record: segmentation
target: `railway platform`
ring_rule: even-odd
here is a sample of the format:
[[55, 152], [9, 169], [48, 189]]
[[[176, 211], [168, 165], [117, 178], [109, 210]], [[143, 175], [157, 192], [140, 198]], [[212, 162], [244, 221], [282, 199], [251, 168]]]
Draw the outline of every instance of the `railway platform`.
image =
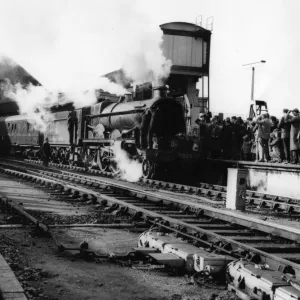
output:
[[259, 192], [271, 194], [279, 196], [290, 197], [300, 199], [300, 165], [277, 163], [265, 163], [249, 161], [223, 160], [219, 159], [207, 159], [202, 162], [199, 181], [226, 186], [227, 184], [227, 168], [239, 168], [248, 170], [247, 181], [247, 189]]

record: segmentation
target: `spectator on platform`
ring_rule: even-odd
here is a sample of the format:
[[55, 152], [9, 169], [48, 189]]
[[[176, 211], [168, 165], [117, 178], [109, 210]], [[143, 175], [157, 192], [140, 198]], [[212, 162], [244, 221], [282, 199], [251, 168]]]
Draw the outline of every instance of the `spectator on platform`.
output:
[[[300, 147], [299, 142], [300, 122], [299, 110], [296, 108], [292, 111], [290, 111], [289, 111], [285, 117], [285, 122], [291, 123], [290, 136], [290, 142], [291, 160], [291, 164], [295, 164], [299, 163], [299, 151]], [[293, 116], [289, 116], [291, 112], [292, 112]]]
[[283, 109], [283, 115], [280, 119], [278, 125], [278, 129], [281, 130], [281, 140], [283, 151], [283, 162], [285, 163], [289, 163], [290, 161], [290, 138], [291, 124], [288, 120], [292, 117], [289, 115], [288, 114], [289, 110], [287, 109]]
[[272, 163], [278, 163], [282, 162], [281, 155], [281, 141], [280, 134], [278, 129], [274, 129], [274, 130], [270, 135], [269, 143], [270, 149], [271, 164]]
[[220, 158], [221, 154], [221, 127], [219, 123], [219, 118], [218, 116], [214, 116], [212, 119], [212, 120], [208, 127], [208, 137], [209, 153], [209, 157], [212, 158]]
[[278, 123], [279, 123], [278, 119], [274, 116], [271, 116], [270, 119], [272, 125], [271, 130], [272, 133], [277, 127], [278, 129]]
[[251, 152], [251, 157], [253, 161], [258, 160], [259, 160], [258, 147], [258, 126], [255, 121], [252, 121], [251, 124], [252, 129], [251, 129], [253, 133], [252, 143]]
[[207, 148], [207, 142], [208, 142], [207, 138], [208, 124], [206, 123], [207, 119], [203, 113], [200, 113], [199, 115], [199, 119], [198, 119], [195, 121], [196, 123], [199, 127], [199, 151], [202, 151], [203, 155], [205, 155], [206, 156], [208, 151]]
[[211, 118], [212, 116], [211, 112], [207, 112], [205, 113], [204, 114], [204, 119], [206, 124], [210, 123], [211, 122]]
[[243, 141], [241, 155], [241, 159], [246, 161], [250, 161], [251, 159], [251, 147], [252, 143], [251, 139], [250, 134], [248, 131], [243, 137]]
[[249, 161], [252, 159], [252, 145], [254, 141], [254, 135], [252, 123], [252, 119], [250, 118], [248, 118], [245, 123], [244, 128], [245, 129], [245, 133], [243, 137], [242, 152], [241, 158], [244, 160]]
[[261, 163], [265, 161], [291, 163], [295, 164], [300, 162], [300, 114], [298, 108], [291, 111], [284, 109], [283, 116], [279, 119], [266, 113], [258, 117], [254, 122], [250, 117], [244, 122], [241, 117], [236, 117], [226, 118], [222, 125], [218, 116], [214, 116], [210, 123], [207, 114], [199, 115], [200, 120], [198, 124], [206, 124], [206, 139], [205, 146], [208, 150], [208, 156], [212, 158], [218, 158], [222, 152], [222, 159], [234, 159], [255, 160]]
[[272, 125], [268, 114], [263, 114], [261, 117], [260, 115], [256, 121], [258, 125], [258, 137], [259, 159], [257, 158], [259, 162], [269, 161], [270, 159], [269, 150], [269, 146], [268, 144], [270, 136], [271, 130]]
[[233, 137], [234, 133], [233, 131], [233, 127], [231, 123], [230, 118], [226, 118], [224, 121], [223, 128], [222, 126], [221, 140], [222, 158], [225, 159], [232, 159], [232, 155]]
[[236, 116], [233, 116], [231, 119], [233, 130], [234, 135], [233, 136], [233, 145], [232, 149], [233, 153], [232, 152], [233, 159], [239, 160], [238, 159], [240, 158], [241, 150], [243, 139], [243, 130], [240, 119], [238, 120]]

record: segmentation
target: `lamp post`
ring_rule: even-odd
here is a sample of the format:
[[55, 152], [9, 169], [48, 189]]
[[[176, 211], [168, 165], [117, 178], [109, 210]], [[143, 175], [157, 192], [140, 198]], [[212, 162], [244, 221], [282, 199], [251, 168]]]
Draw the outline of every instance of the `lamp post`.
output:
[[264, 60], [260, 60], [262, 61], [250, 63], [242, 65], [243, 67], [252, 66], [252, 75], [251, 92], [251, 101], [255, 100], [254, 99], [254, 87], [255, 71], [255, 66], [252, 65], [259, 65], [267, 62]]

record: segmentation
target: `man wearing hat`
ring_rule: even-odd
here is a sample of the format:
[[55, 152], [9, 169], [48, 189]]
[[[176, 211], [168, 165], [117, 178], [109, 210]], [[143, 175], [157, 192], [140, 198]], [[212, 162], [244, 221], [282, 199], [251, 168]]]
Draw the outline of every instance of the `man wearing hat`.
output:
[[281, 161], [281, 148], [280, 150], [281, 144], [281, 138], [278, 129], [274, 129], [274, 130], [270, 135], [269, 144], [270, 148], [270, 152], [271, 162], [276, 163], [280, 163]]
[[263, 114], [257, 118], [256, 122], [258, 125], [258, 131], [257, 136], [258, 140], [259, 156], [259, 162], [264, 162], [265, 160], [268, 161], [270, 160], [269, 150], [269, 146], [268, 144], [270, 136], [272, 124], [270, 120], [269, 119], [269, 115], [267, 114]]
[[[299, 110], [296, 108], [293, 110], [288, 112], [285, 118], [285, 122], [287, 122], [291, 124], [290, 135], [290, 143], [291, 159], [291, 163], [296, 165], [299, 161], [299, 151], [300, 147], [299, 142], [300, 122]], [[287, 117], [289, 116], [292, 111], [293, 116]]]
[[42, 147], [42, 156], [43, 164], [44, 166], [48, 166], [49, 161], [51, 154], [51, 150], [49, 142], [49, 140], [50, 139], [46, 138], [44, 143]]
[[200, 112], [198, 120], [197, 118], [195, 122], [199, 127], [199, 136], [198, 134], [199, 140], [199, 147], [198, 150], [206, 154], [203, 155], [206, 155], [207, 139], [207, 129], [208, 127], [205, 120], [205, 114]]
[[233, 153], [233, 143], [234, 133], [232, 124], [230, 118], [227, 117], [224, 121], [223, 124], [221, 136], [221, 143], [222, 155], [223, 159], [232, 159]]
[[289, 110], [287, 109], [283, 109], [283, 115], [280, 120], [278, 124], [278, 129], [281, 130], [281, 140], [283, 151], [283, 155], [284, 163], [289, 163], [290, 161], [290, 136], [291, 124], [290, 122], [286, 122], [285, 119], [290, 119], [291, 117], [292, 116], [288, 115]]

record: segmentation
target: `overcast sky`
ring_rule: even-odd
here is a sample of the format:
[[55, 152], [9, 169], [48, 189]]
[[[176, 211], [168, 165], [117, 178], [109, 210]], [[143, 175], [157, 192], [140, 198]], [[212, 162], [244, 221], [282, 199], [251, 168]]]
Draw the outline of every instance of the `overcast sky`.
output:
[[256, 70], [255, 98], [268, 101], [272, 113], [279, 114], [283, 108], [300, 108], [300, 83], [298, 77], [300, 62], [300, 38], [299, 31], [300, 19], [298, 15], [300, 7], [300, 0], [247, 0], [187, 0], [183, 1], [173, 0], [137, 0], [94, 0], [19, 0], [1, 1], [0, 15], [0, 51], [19, 63], [48, 88], [72, 88], [72, 86], [88, 88], [90, 83], [98, 76], [119, 68], [123, 65], [127, 56], [141, 46], [137, 41], [142, 39], [146, 40], [153, 32], [158, 30], [160, 24], [177, 21], [181, 21], [194, 23], [198, 15], [202, 15], [204, 28], [208, 17], [214, 16], [214, 23], [211, 50], [211, 106], [213, 111], [237, 114], [247, 113], [249, 104], [251, 80], [251, 69], [241, 68], [242, 64], [264, 60], [268, 62]]

